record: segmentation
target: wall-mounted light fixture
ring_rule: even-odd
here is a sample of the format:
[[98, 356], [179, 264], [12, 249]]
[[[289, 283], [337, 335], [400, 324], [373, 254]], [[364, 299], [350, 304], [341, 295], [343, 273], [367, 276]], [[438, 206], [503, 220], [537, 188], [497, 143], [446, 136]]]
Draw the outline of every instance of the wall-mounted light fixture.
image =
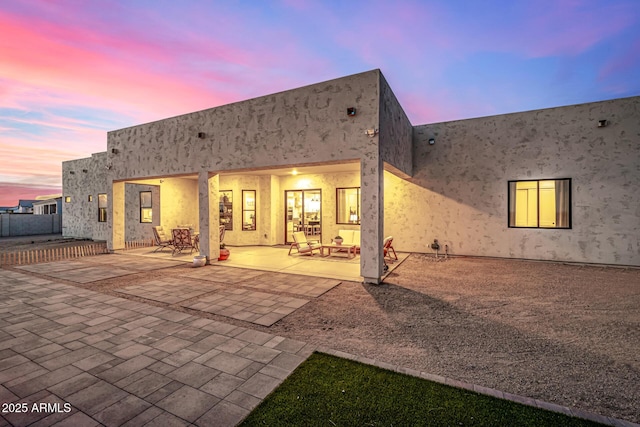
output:
[[112, 154], [118, 154], [119, 152], [120, 151], [116, 148], [112, 148], [111, 151]]
[[379, 130], [377, 129], [369, 129], [365, 131], [365, 134], [370, 137], [373, 137], [379, 133]]
[[161, 179], [158, 181], [162, 184], [164, 181], [165, 180]]
[[204, 139], [206, 135], [205, 134], [204, 132], [198, 132], [197, 136], [198, 136], [199, 139]]
[[89, 171], [87, 169], [83, 169], [82, 171], [83, 173], [87, 173]]
[[356, 114], [356, 108], [354, 107], [351, 107], [347, 108], [347, 115], [350, 116], [355, 116]]
[[429, 145], [433, 145], [435, 144], [435, 140], [434, 138], [430, 138], [428, 141]]
[[596, 125], [600, 128], [605, 127], [608, 125], [608, 121], [605, 119], [603, 120], [598, 120], [598, 125]]
[[74, 175], [75, 173], [75, 171], [69, 171], [69, 174]]

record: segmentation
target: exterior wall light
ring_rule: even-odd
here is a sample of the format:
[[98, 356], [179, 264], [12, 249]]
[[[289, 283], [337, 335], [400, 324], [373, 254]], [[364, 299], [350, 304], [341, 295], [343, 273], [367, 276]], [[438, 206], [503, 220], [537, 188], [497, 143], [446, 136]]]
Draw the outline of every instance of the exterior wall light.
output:
[[350, 116], [355, 116], [356, 114], [356, 108], [354, 107], [351, 107], [347, 108], [347, 115]]
[[206, 135], [205, 134], [204, 132], [199, 132], [197, 135], [199, 139], [204, 139]]
[[600, 128], [605, 127], [608, 125], [608, 121], [606, 119], [604, 120], [600, 120], [598, 121], [598, 125], [596, 125]]
[[111, 151], [112, 154], [118, 154], [119, 152], [120, 151], [116, 148], [112, 148]]
[[434, 138], [430, 138], [428, 141], [429, 145], [433, 145], [435, 144], [435, 140]]

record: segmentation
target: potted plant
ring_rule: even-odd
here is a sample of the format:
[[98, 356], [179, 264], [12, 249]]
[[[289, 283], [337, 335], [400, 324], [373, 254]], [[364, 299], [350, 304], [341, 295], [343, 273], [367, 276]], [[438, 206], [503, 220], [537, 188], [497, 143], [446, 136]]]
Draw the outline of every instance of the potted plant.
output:
[[218, 260], [221, 261], [226, 260], [228, 259], [230, 255], [230, 252], [227, 248], [226, 250], [226, 245], [223, 243], [221, 243], [220, 246], [220, 254]]
[[342, 237], [338, 235], [339, 236], [334, 237], [334, 239], [333, 240], [336, 245], [341, 245], [343, 241], [343, 239]]

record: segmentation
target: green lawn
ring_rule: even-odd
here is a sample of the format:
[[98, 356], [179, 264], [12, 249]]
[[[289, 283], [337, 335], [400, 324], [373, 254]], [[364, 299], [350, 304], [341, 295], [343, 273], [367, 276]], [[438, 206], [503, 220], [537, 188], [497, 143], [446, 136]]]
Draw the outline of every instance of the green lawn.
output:
[[320, 353], [315, 353], [306, 361], [250, 414], [241, 426], [451, 426], [596, 426], [600, 424], [542, 410], [401, 374], [352, 361]]

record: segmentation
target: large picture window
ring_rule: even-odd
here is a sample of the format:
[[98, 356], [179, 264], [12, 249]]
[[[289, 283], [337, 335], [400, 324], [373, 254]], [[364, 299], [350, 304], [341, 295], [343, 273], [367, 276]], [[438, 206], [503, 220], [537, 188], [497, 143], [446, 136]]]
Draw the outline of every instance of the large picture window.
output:
[[140, 191], [140, 223], [153, 223], [152, 216], [152, 191]]
[[106, 222], [107, 220], [107, 194], [98, 194], [98, 222]]
[[548, 180], [509, 181], [509, 203], [509, 227], [538, 228], [571, 228], [571, 179], [550, 179]]
[[336, 224], [360, 224], [360, 187], [354, 187], [350, 188], [336, 188]]

